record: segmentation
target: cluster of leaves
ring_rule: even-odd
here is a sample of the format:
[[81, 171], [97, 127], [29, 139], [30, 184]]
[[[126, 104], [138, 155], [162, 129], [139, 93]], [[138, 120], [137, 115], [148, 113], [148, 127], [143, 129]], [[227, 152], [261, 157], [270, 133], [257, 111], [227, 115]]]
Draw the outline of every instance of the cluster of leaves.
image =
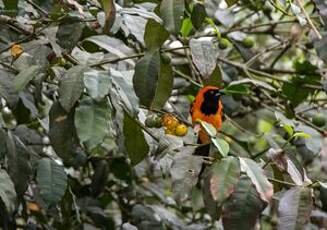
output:
[[[326, 45], [327, 41], [327, 3], [322, 0], [309, 1], [217, 0], [196, 1], [186, 0], [138, 1], [88, 0], [25, 0], [0, 1], [0, 93], [1, 99], [0, 138], [0, 223], [5, 229], [38, 228], [73, 229], [77, 228], [126, 229], [254, 229], [300, 229], [306, 227], [312, 229], [326, 228], [327, 194], [326, 175], [327, 149], [326, 129], [327, 103]], [[211, 138], [210, 151], [209, 157], [193, 155], [198, 145], [190, 121], [189, 107], [199, 88], [205, 85], [223, 87], [224, 120], [222, 129], [217, 132], [210, 124], [199, 121]], [[170, 135], [161, 127], [147, 127], [145, 119], [171, 113], [184, 126], [182, 135]]]

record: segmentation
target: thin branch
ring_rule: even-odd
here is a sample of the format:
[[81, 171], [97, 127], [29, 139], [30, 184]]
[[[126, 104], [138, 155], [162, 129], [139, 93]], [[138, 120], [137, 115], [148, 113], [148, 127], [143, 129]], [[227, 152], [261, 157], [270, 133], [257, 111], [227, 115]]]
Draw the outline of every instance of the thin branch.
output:
[[306, 11], [304, 7], [304, 3], [303, 0], [296, 0], [299, 5], [301, 9], [309, 24], [319, 39], [322, 39], [322, 37], [320, 33], [315, 26], [312, 21], [310, 17]]

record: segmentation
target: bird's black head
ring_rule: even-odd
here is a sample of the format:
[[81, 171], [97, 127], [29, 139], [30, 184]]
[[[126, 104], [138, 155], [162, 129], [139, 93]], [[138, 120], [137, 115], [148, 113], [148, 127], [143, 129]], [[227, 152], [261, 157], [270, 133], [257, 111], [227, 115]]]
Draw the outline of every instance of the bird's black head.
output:
[[220, 90], [216, 89], [211, 89], [207, 91], [203, 94], [203, 96], [205, 101], [213, 101], [218, 102], [218, 101], [220, 98], [222, 94]]
[[204, 99], [201, 105], [200, 109], [204, 114], [208, 115], [212, 115], [216, 113], [218, 111], [219, 107], [219, 101], [222, 94], [222, 93], [220, 90], [216, 89], [210, 89], [203, 94], [203, 99]]

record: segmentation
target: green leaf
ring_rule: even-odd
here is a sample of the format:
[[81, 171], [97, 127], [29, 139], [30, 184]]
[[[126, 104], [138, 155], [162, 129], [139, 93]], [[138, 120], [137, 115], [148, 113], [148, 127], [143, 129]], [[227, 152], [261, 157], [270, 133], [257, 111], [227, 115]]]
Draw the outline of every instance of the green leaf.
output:
[[192, 22], [190, 18], [184, 18], [183, 23], [182, 21], [181, 33], [184, 38], [188, 37], [191, 32], [193, 28]]
[[191, 14], [191, 18], [192, 24], [196, 29], [200, 29], [202, 26], [204, 22], [207, 15], [206, 12], [204, 4], [201, 2], [197, 2], [194, 6]]
[[229, 151], [230, 147], [229, 149], [229, 144], [224, 140], [220, 138], [214, 137], [215, 138], [211, 138], [211, 140], [214, 145], [218, 150], [219, 152], [222, 156], [222, 157], [226, 157], [228, 155]]
[[229, 7], [237, 3], [239, 1], [237, 0], [226, 0], [226, 2], [228, 6]]
[[222, 205], [225, 200], [233, 193], [236, 185], [238, 183], [241, 172], [240, 171], [240, 165], [238, 159], [234, 157], [227, 157], [216, 163], [210, 166], [208, 175], [206, 173], [205, 183], [205, 187], [204, 191], [207, 195], [211, 196], [214, 201], [217, 202], [218, 206]]
[[158, 80], [154, 97], [151, 106], [152, 109], [156, 109], [159, 110], [163, 107], [171, 95], [171, 94], [173, 87], [173, 74], [172, 67], [170, 63], [165, 63], [161, 58], [159, 77], [158, 75]]
[[173, 162], [171, 166], [170, 172], [172, 179], [172, 187], [173, 195], [176, 200], [181, 203], [187, 200], [191, 196], [192, 188], [197, 184], [198, 176], [201, 170], [203, 162], [200, 156], [191, 155], [195, 148], [187, 147], [181, 148], [181, 152], [174, 157]]
[[282, 88], [282, 92], [293, 105], [296, 106], [302, 102], [309, 96], [310, 92], [311, 91], [303, 87], [301, 87], [301, 84], [297, 83], [287, 83], [287, 82], [283, 84]]
[[25, 70], [22, 71], [15, 77], [14, 82], [15, 90], [18, 92], [24, 89], [26, 85], [40, 73], [41, 67], [38, 65], [33, 65], [31, 66]]
[[250, 179], [246, 176], [242, 176], [236, 186], [235, 190], [227, 201], [224, 203], [222, 220], [224, 229], [233, 230], [239, 230], [237, 229], [248, 230], [253, 229], [260, 214], [264, 209], [266, 205], [260, 198], [258, 193], [253, 186]]
[[48, 206], [53, 205], [59, 202], [64, 194], [67, 186], [67, 176], [63, 166], [58, 164], [53, 160], [49, 158], [43, 158], [38, 161], [37, 174], [36, 179], [38, 187], [40, 191], [41, 196]]
[[240, 85], [245, 84], [251, 84], [257, 87], [258, 87], [271, 91], [276, 92], [276, 89], [272, 87], [272, 86], [265, 82], [253, 79], [246, 78], [244, 79], [243, 79], [231, 82], [229, 85], [230, 86]]
[[25, 192], [28, 186], [28, 182], [30, 178], [32, 173], [32, 169], [29, 160], [29, 152], [27, 148], [23, 142], [17, 137], [10, 132], [9, 131], [6, 141], [7, 148], [8, 166], [8, 173], [12, 179], [15, 186], [15, 189], [18, 195], [24, 195]]
[[58, 156], [63, 160], [64, 164], [70, 165], [74, 157], [74, 150], [73, 146], [77, 146], [79, 142], [78, 141], [74, 124], [74, 110], [71, 110], [68, 114], [60, 105], [56, 100], [53, 104], [49, 112], [49, 137], [52, 148], [53, 148]]
[[[106, 35], [95, 35], [97, 36], [92, 36], [85, 39], [85, 41], [88, 41], [93, 43], [112, 54], [113, 54], [121, 58], [128, 56], [126, 55], [131, 55], [133, 52], [133, 50], [124, 44], [124, 42], [116, 38], [110, 37]], [[126, 62], [130, 63], [133, 67], [134, 63], [134, 62], [129, 60], [129, 61]]]
[[86, 67], [84, 66], [78, 65], [69, 69], [61, 80], [59, 86], [59, 91], [58, 89], [59, 97], [59, 101], [62, 107], [68, 112], [70, 111], [80, 97], [84, 89], [83, 76]]
[[147, 155], [149, 151], [149, 147], [146, 141], [143, 133], [141, 128], [131, 116], [125, 112], [124, 113], [123, 127], [124, 139], [125, 147], [129, 157], [132, 165], [136, 165], [144, 159]]
[[270, 183], [265, 175], [263, 170], [256, 162], [249, 158], [241, 158], [240, 156], [239, 161], [240, 159], [241, 171], [245, 173], [246, 173], [251, 180], [259, 194], [261, 199], [266, 202], [269, 203], [272, 197], [273, 193], [273, 187], [271, 183]]
[[230, 85], [223, 89], [223, 91], [226, 95], [241, 94], [249, 95], [250, 93], [249, 87], [248, 87], [245, 85], [239, 84], [241, 85]]
[[102, 0], [100, 1], [105, 13], [105, 17], [104, 32], [108, 34], [115, 21], [116, 13], [115, 4], [113, 0]]
[[185, 5], [184, 0], [163, 0], [160, 5], [160, 15], [164, 22], [165, 27], [169, 32], [177, 35], [179, 32], [181, 27], [182, 21], [184, 14]]
[[67, 20], [62, 20], [62, 23], [60, 23], [58, 30], [56, 34], [56, 40], [59, 45], [63, 48], [68, 50], [72, 50], [75, 46], [79, 40], [82, 34], [84, 26], [84, 23], [81, 22], [77, 19], [66, 17], [69, 19]]
[[203, 127], [210, 137], [216, 137], [217, 133], [217, 131], [215, 127], [211, 124], [201, 120], [196, 121], [199, 122], [201, 125]]
[[159, 50], [148, 52], [145, 56], [138, 61], [135, 67], [135, 71], [133, 79], [133, 84], [135, 92], [139, 99], [141, 104], [145, 106], [150, 107], [153, 99], [155, 95], [156, 87], [157, 87], [158, 75], [160, 68], [160, 59]]
[[189, 44], [191, 51], [192, 59], [195, 65], [204, 79], [208, 79], [215, 69], [217, 64], [217, 58], [219, 54], [219, 50], [217, 45], [212, 42], [214, 41], [210, 40], [196, 39], [191, 39], [189, 43]]
[[14, 78], [13, 74], [9, 74], [9, 73], [1, 69], [0, 70], [0, 94], [8, 103], [12, 108], [15, 107], [15, 106], [18, 101], [18, 94], [15, 89], [14, 84]]
[[95, 147], [102, 142], [105, 137], [109, 132], [109, 126], [108, 122], [110, 119], [110, 110], [108, 105], [106, 101], [104, 101], [97, 103], [90, 98], [85, 95], [81, 101], [75, 112], [75, 125], [78, 136], [81, 142], [85, 144], [90, 150]]
[[139, 102], [138, 97], [137, 97], [133, 88], [133, 72], [131, 71], [126, 71], [122, 72], [112, 69], [110, 69], [110, 80], [113, 87], [113, 89], [109, 91], [110, 95], [114, 98], [118, 98], [124, 105], [127, 110], [132, 114], [137, 114], [139, 109]]
[[278, 229], [282, 230], [295, 229], [302, 229], [309, 220], [312, 207], [312, 189], [307, 187], [298, 186], [292, 188], [285, 192], [280, 200], [278, 210]]
[[311, 136], [312, 135], [302, 132], [297, 132], [293, 135], [294, 139], [295, 137], [310, 138]]
[[110, 88], [110, 78], [108, 72], [108, 71], [91, 70], [84, 73], [84, 82], [86, 89], [88, 93], [94, 100], [99, 101], [105, 97], [108, 93]]
[[16, 194], [14, 185], [10, 177], [5, 170], [1, 169], [0, 170], [0, 197], [6, 209], [9, 214], [13, 214], [16, 208], [17, 196]]
[[149, 19], [146, 25], [145, 29], [144, 38], [145, 44], [148, 50], [157, 49], [155, 48], [160, 48], [165, 41], [166, 41], [169, 36], [169, 34], [164, 27], [164, 26], [159, 23], [153, 19]]

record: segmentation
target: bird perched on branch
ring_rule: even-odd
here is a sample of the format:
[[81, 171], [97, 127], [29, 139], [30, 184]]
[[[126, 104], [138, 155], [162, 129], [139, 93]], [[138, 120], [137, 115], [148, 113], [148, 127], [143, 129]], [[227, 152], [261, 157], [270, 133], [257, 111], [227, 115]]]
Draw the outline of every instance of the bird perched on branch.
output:
[[[207, 133], [203, 128], [204, 127], [199, 127], [199, 123], [196, 121], [201, 120], [207, 122], [214, 126], [217, 130], [221, 128], [222, 123], [223, 107], [221, 99], [222, 91], [218, 87], [212, 86], [206, 86], [201, 88], [197, 94], [191, 108], [191, 112], [192, 120], [195, 129], [199, 129], [198, 142], [200, 144], [205, 144], [210, 142], [210, 137]], [[203, 148], [198, 148], [196, 152], [197, 155], [204, 155]], [[205, 155], [208, 155], [208, 151], [206, 151]]]

